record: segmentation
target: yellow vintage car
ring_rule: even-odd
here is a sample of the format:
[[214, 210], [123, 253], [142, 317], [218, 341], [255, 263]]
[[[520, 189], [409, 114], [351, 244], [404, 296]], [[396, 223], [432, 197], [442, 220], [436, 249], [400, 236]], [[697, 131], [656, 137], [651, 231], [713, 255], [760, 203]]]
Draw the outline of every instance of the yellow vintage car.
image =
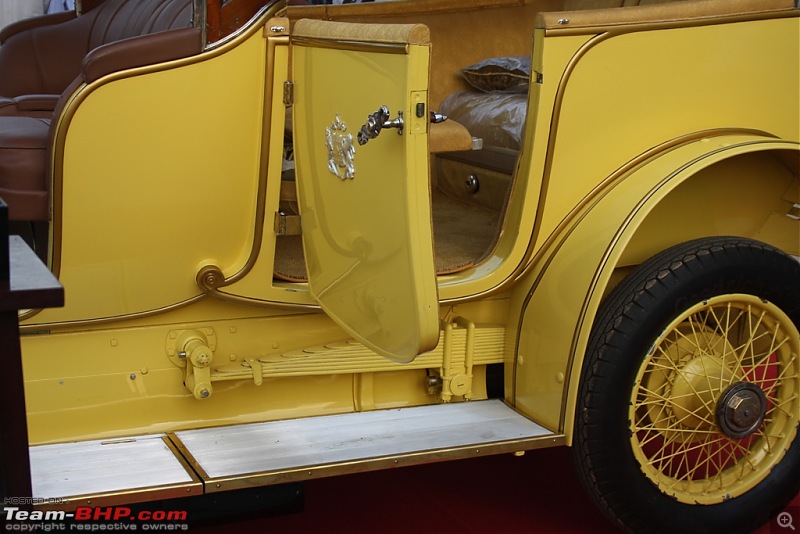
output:
[[342, 5], [290, 5], [278, 0], [84, 0], [74, 12], [17, 23], [0, 33], [0, 196], [8, 202], [11, 221], [65, 287], [65, 306], [19, 312], [34, 504], [43, 509], [69, 510], [230, 491], [367, 470], [568, 445], [587, 490], [613, 523], [629, 531], [732, 532], [752, 530], [782, 509], [800, 490], [800, 10], [794, 0], [403, 0]]

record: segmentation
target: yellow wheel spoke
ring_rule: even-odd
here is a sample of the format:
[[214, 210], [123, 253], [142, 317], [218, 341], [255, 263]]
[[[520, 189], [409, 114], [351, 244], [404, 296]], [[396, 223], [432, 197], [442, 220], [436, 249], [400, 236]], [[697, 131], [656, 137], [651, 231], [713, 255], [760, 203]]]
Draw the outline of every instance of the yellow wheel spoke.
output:
[[[675, 404], [677, 400], [684, 398], [697, 398], [704, 403], [702, 407], [695, 410], [688, 411], [688, 415], [694, 416], [698, 418], [703, 422], [709, 425], [713, 425], [714, 421], [706, 416], [703, 411], [713, 415], [713, 408], [708, 406], [697, 393], [688, 394], [681, 396], [667, 397], [648, 390], [642, 387], [642, 391], [650, 395], [651, 401], [639, 403], [640, 406], [645, 406], [649, 403], [666, 407], [670, 405]], [[676, 424], [687, 418], [685, 417], [677, 421]]]
[[781, 402], [773, 402], [773, 410], [770, 410], [770, 412], [778, 411], [783, 415], [789, 417], [795, 417], [795, 416], [787, 406], [791, 407], [792, 405], [796, 405], [798, 398], [796, 394], [792, 396], [787, 398]]

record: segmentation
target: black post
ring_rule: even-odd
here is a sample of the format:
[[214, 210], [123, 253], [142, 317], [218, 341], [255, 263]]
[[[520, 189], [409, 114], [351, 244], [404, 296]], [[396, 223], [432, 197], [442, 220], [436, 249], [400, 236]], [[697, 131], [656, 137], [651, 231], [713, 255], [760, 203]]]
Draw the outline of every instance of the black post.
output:
[[0, 455], [0, 472], [2, 483], [0, 496], [5, 502], [22, 504], [29, 503], [32, 496], [30, 463], [24, 388], [24, 382], [19, 333], [18, 310], [62, 306], [64, 302], [63, 288], [35, 254], [20, 237], [8, 235], [8, 216], [7, 205], [0, 198]]
[[[9, 251], [7, 246], [3, 245], [0, 248], [0, 289], [8, 290], [10, 281], [10, 274]], [[9, 233], [8, 210], [7, 204], [0, 197], [0, 243], [5, 243], [8, 241]]]

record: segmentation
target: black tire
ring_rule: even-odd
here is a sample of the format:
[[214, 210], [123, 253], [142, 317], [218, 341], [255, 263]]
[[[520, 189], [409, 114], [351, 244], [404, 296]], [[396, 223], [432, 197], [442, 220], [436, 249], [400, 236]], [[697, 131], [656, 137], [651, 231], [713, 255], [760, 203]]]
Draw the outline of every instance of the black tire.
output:
[[[687, 242], [664, 251], [641, 265], [611, 292], [598, 313], [583, 366], [577, 404], [572, 453], [581, 482], [600, 509], [623, 529], [634, 532], [750, 532], [767, 521], [800, 491], [800, 439], [797, 434], [800, 417], [800, 339], [800, 262], [765, 244], [744, 238], [716, 237]], [[771, 328], [777, 336], [767, 345]], [[756, 320], [765, 309], [763, 326]], [[750, 349], [740, 340], [750, 339]]]

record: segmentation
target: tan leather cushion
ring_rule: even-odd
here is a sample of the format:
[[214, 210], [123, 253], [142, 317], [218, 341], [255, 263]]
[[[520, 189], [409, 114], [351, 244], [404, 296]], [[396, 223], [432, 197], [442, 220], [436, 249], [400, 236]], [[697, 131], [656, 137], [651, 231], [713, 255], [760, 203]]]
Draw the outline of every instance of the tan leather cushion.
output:
[[317, 39], [373, 43], [426, 45], [430, 43], [430, 31], [424, 24], [375, 24], [367, 25], [318, 20], [303, 19], [296, 22], [293, 31], [293, 38], [311, 37]]
[[9, 207], [9, 219], [26, 221], [49, 220], [49, 205], [46, 167], [49, 120], [29, 117], [0, 117], [0, 198], [4, 199]]
[[429, 134], [429, 152], [434, 153], [471, 150], [473, 145], [472, 136], [466, 127], [455, 121], [451, 120], [447, 120], [440, 123], [431, 123]]

